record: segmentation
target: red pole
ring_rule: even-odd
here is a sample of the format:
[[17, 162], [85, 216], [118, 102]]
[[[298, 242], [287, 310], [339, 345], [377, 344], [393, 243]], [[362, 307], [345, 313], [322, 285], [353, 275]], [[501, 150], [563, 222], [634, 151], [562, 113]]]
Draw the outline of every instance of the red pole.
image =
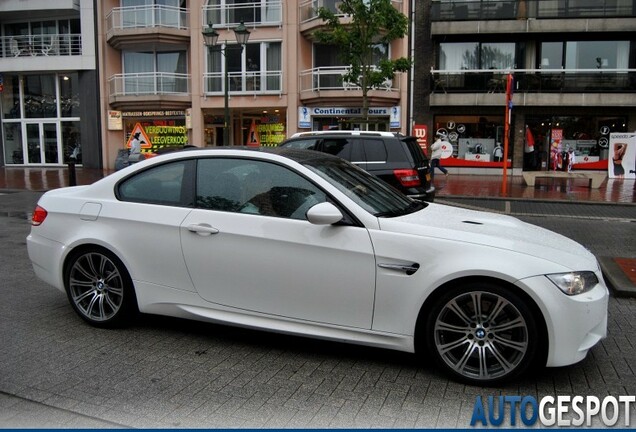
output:
[[507, 78], [506, 91], [505, 117], [504, 124], [504, 144], [503, 161], [502, 192], [502, 196], [507, 196], [507, 166], [508, 160], [509, 138], [509, 132], [511, 119], [512, 105], [512, 100], [514, 81], [512, 74], [508, 74]]

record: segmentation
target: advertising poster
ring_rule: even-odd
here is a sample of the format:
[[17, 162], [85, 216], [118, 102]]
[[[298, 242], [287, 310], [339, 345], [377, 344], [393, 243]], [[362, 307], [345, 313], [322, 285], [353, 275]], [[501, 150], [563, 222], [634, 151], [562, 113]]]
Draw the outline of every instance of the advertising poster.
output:
[[417, 138], [417, 141], [424, 153], [428, 156], [428, 144], [427, 125], [415, 124], [413, 127], [413, 136]]
[[299, 107], [298, 110], [298, 128], [311, 128], [311, 118], [308, 107]]
[[248, 142], [247, 145], [277, 147], [286, 137], [286, 124], [279, 114], [274, 115], [264, 115], [258, 124], [253, 123], [256, 127], [256, 140], [248, 138]]
[[552, 129], [550, 137], [550, 170], [557, 171], [562, 170], [563, 166], [562, 154], [563, 148], [562, 149], [563, 129]]
[[122, 113], [121, 111], [109, 110], [108, 113], [108, 129], [111, 130], [122, 130], [123, 128], [123, 124]]
[[608, 173], [608, 178], [613, 178], [636, 179], [636, 132], [630, 133], [614, 133], [610, 134], [609, 150]]
[[126, 142], [126, 147], [130, 146], [131, 140], [135, 133], [139, 132], [142, 140], [142, 149], [154, 152], [167, 147], [182, 147], [188, 144], [188, 139], [185, 115], [185, 111], [136, 111], [134, 112], [122, 112]]

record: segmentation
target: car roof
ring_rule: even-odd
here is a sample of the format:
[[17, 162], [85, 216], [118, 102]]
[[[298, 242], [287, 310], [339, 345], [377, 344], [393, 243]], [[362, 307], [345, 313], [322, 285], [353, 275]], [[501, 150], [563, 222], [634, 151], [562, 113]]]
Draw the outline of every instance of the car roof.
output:
[[291, 138], [304, 137], [310, 136], [333, 135], [340, 135], [363, 136], [375, 136], [392, 137], [396, 137], [400, 138], [405, 136], [399, 133], [380, 131], [363, 131], [341, 130], [328, 130], [326, 131], [321, 131], [299, 132], [292, 135]]
[[340, 158], [326, 153], [317, 152], [310, 150], [281, 147], [260, 147], [238, 146], [227, 146], [223, 147], [190, 147], [177, 152], [173, 152], [162, 155], [156, 157], [156, 159], [162, 158], [166, 159], [179, 158], [184, 157], [181, 155], [196, 153], [197, 156], [205, 156], [205, 153], [213, 154], [218, 153], [227, 153], [232, 151], [262, 153], [277, 155], [290, 159], [299, 163], [314, 162], [320, 160], [341, 160]]

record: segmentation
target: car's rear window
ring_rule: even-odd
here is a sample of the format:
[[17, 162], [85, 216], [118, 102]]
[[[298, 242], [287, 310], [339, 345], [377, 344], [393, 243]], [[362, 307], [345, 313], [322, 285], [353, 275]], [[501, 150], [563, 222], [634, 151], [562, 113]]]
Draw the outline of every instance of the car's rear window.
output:
[[420, 146], [415, 139], [411, 138], [408, 138], [401, 140], [406, 144], [407, 148], [411, 154], [417, 166], [420, 166], [428, 163], [428, 159], [424, 153]]

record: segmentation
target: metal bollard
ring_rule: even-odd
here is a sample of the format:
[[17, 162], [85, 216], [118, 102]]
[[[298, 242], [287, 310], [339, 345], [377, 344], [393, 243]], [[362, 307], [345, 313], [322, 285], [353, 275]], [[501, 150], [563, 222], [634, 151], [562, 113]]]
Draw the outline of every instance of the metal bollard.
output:
[[69, 182], [69, 186], [76, 186], [77, 184], [76, 174], [75, 163], [75, 158], [70, 157], [72, 158], [69, 158], [68, 167], [69, 173], [68, 171]]

